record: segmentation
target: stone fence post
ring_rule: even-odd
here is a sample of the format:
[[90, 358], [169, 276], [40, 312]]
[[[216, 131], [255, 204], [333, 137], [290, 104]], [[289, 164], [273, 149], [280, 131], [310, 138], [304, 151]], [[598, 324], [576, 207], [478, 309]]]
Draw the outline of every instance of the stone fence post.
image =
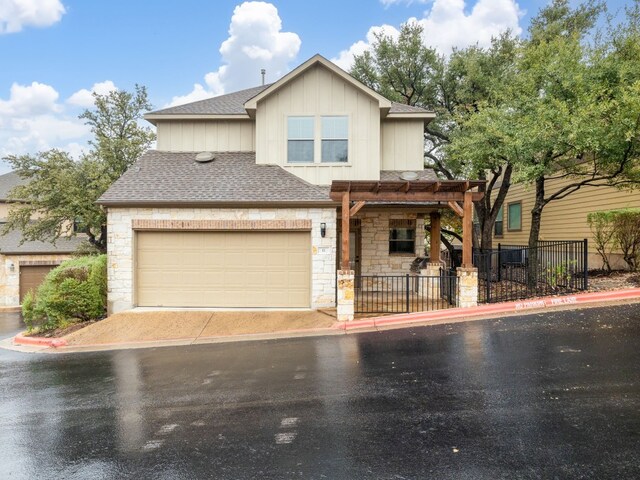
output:
[[355, 272], [352, 270], [337, 270], [337, 320], [341, 322], [351, 321], [354, 320], [354, 305], [355, 295], [354, 286]]
[[463, 308], [477, 306], [478, 304], [478, 269], [474, 267], [469, 268], [465, 267], [457, 267], [458, 289], [458, 306]]

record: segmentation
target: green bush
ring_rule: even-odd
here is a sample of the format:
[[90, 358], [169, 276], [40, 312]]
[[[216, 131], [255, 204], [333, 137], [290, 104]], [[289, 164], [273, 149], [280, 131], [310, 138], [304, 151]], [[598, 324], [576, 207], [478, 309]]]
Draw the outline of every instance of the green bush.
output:
[[640, 209], [621, 209], [588, 213], [587, 219], [593, 234], [596, 249], [602, 258], [605, 269], [611, 271], [609, 256], [614, 248], [618, 248], [622, 252], [623, 258], [630, 271], [636, 271], [640, 266]]
[[106, 255], [100, 255], [75, 258], [64, 262], [49, 273], [34, 295], [29, 293], [24, 297], [22, 306], [23, 318], [29, 330], [47, 331], [57, 328], [67, 321], [73, 319], [84, 321], [103, 317], [106, 311], [107, 292]]

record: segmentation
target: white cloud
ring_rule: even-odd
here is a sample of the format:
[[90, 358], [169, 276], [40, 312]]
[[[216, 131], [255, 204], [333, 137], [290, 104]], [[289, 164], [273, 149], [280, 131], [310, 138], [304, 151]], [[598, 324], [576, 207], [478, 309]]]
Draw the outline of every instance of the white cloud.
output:
[[[33, 81], [30, 85], [20, 85], [16, 83], [12, 85], [7, 99], [0, 98], [0, 158], [10, 155], [18, 154], [34, 153], [52, 148], [59, 148], [67, 151], [77, 157], [86, 147], [87, 141], [90, 137], [90, 129], [78, 116], [81, 110], [76, 105], [65, 105], [58, 102], [59, 94], [52, 86]], [[0, 171], [5, 171], [8, 167], [0, 162]]]
[[294, 32], [282, 32], [282, 23], [275, 5], [266, 2], [252, 1], [243, 3], [235, 8], [229, 28], [229, 36], [221, 45], [219, 50], [224, 64], [217, 70], [206, 74], [204, 79], [206, 87], [201, 84], [195, 84], [192, 92], [184, 96], [174, 97], [170, 105], [176, 105], [181, 102], [204, 98], [224, 93], [258, 85], [261, 80], [260, 71], [263, 67], [267, 72], [267, 80], [272, 81], [281, 77], [289, 70], [289, 63], [297, 57], [301, 43], [300, 37]]
[[32, 81], [32, 85], [21, 85], [13, 83], [10, 90], [10, 96], [8, 100], [4, 100], [0, 99], [0, 116], [19, 116], [36, 115], [59, 110], [59, 106], [55, 105], [59, 95], [54, 88], [48, 85]]
[[46, 27], [54, 24], [58, 22], [66, 12], [65, 8], [59, 0], [2, 0], [0, 3], [0, 34], [4, 34], [20, 32], [25, 27], [31, 26], [36, 27]]
[[[506, 29], [510, 29], [518, 36], [522, 31], [519, 22], [523, 14], [519, 6], [515, 0], [479, 0], [474, 4], [469, 13], [465, 13], [465, 0], [434, 0], [430, 9], [426, 11], [423, 18], [409, 18], [406, 22], [416, 22], [422, 26], [424, 30], [423, 37], [424, 43], [435, 48], [441, 53], [446, 55], [450, 54], [454, 47], [463, 48], [477, 43], [481, 46], [489, 46], [492, 37], [497, 36]], [[338, 56], [332, 60], [347, 70], [352, 66], [354, 54], [360, 54], [369, 49], [374, 38], [372, 33], [382, 28], [389, 35], [397, 35], [397, 29], [387, 25], [370, 27], [366, 41], [360, 41], [353, 44], [349, 49], [341, 51]], [[403, 0], [381, 0], [384, 4], [398, 3]]]
[[84, 108], [90, 108], [94, 106], [94, 102], [93, 93], [96, 93], [100, 95], [105, 95], [113, 91], [117, 90], [117, 88], [111, 80], [105, 80], [107, 81], [95, 83], [90, 89], [82, 89], [74, 93], [67, 99], [67, 103]]
[[365, 51], [369, 50], [371, 45], [375, 40], [375, 35], [383, 34], [392, 38], [397, 39], [399, 35], [399, 30], [393, 26], [385, 24], [381, 26], [374, 26], [370, 28], [366, 35], [366, 41], [361, 40], [351, 45], [349, 49], [341, 51], [337, 57], [332, 59], [332, 61], [345, 70], [349, 70], [353, 62], [354, 56], [363, 54]]
[[174, 96], [171, 101], [167, 106], [171, 106], [180, 105], [206, 99], [211, 97], [216, 94], [210, 91], [208, 91], [200, 84], [194, 84], [193, 90], [188, 94], [181, 96]]

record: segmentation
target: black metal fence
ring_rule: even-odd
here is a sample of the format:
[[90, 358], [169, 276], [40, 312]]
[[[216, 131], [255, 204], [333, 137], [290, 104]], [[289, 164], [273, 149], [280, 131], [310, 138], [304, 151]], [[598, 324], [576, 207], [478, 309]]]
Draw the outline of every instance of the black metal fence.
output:
[[588, 289], [588, 262], [587, 239], [578, 241], [540, 241], [534, 249], [524, 246], [498, 244], [498, 249], [486, 250], [474, 250], [473, 261], [478, 270], [479, 284], [479, 303], [493, 303], [549, 295], [564, 295]]
[[447, 270], [440, 269], [440, 274], [436, 276], [410, 275], [355, 275], [355, 289], [354, 309], [356, 314], [382, 314], [405, 313], [444, 309], [457, 306], [457, 277], [455, 273]]

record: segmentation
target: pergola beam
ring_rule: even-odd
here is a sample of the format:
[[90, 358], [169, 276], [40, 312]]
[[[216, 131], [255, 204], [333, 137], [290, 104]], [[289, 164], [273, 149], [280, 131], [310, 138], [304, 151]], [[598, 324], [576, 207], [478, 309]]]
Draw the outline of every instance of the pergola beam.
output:
[[464, 211], [463, 209], [457, 202], [453, 201], [449, 201], [448, 203], [449, 207], [453, 210], [455, 214], [462, 218], [464, 215]]
[[350, 224], [350, 198], [349, 192], [342, 192], [342, 217], [341, 250], [341, 270], [349, 270], [350, 262], [349, 256]]
[[[396, 201], [403, 202], [442, 202], [447, 203], [450, 201], [464, 201], [464, 192], [445, 192], [441, 191], [437, 192], [397, 192], [381, 191], [377, 193], [368, 191], [352, 191], [350, 193], [350, 200], [358, 202], [361, 201], [388, 201], [392, 202]], [[332, 191], [329, 196], [333, 201], [340, 202], [345, 191]], [[478, 201], [482, 199], [485, 193], [481, 192], [469, 192], [473, 201]]]
[[354, 204], [354, 206], [350, 209], [349, 213], [351, 217], [357, 214], [358, 211], [365, 206], [366, 202], [364, 201], [359, 201]]
[[440, 262], [440, 245], [441, 223], [441, 216], [439, 212], [430, 212], [430, 263]]
[[470, 268], [473, 266], [472, 245], [472, 237], [473, 221], [472, 212], [473, 198], [471, 192], [465, 192], [464, 197], [462, 222], [463, 226], [463, 249], [462, 268]]

